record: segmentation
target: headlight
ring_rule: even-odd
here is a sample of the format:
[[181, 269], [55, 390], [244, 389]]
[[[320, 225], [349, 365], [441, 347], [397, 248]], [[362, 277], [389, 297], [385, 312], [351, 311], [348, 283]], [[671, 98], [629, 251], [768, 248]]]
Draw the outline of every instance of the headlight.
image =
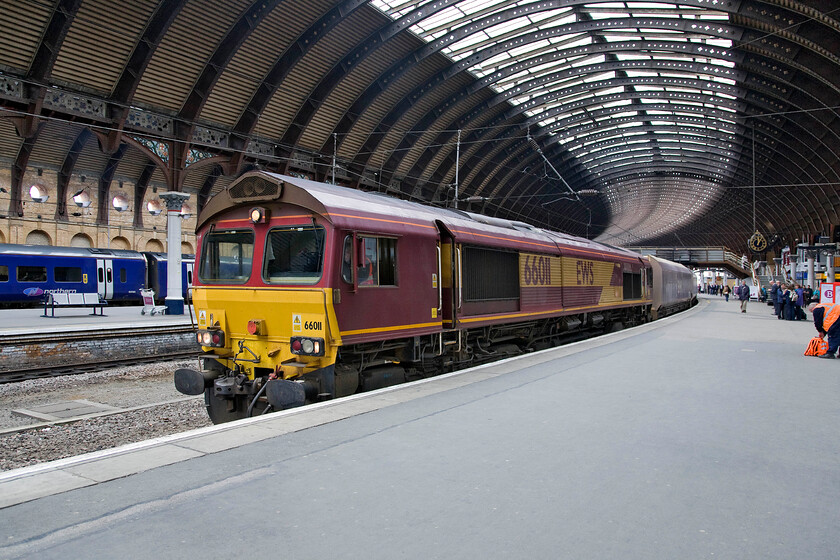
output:
[[317, 338], [291, 337], [290, 342], [291, 353], [301, 355], [320, 356], [324, 356], [324, 343], [323, 339]]
[[208, 330], [202, 330], [197, 332], [197, 340], [200, 345], [210, 347], [224, 347], [224, 333], [220, 330], [206, 331]]

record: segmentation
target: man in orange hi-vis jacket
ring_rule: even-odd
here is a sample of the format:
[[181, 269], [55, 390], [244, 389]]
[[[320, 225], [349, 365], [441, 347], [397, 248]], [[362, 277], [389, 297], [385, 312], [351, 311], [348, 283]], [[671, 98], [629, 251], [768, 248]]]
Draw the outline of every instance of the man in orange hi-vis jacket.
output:
[[840, 319], [840, 304], [828, 303], [821, 304], [810, 304], [809, 309], [813, 314], [815, 327], [819, 333], [821, 338], [827, 336], [828, 342], [828, 351], [824, 354], [818, 357], [823, 358], [834, 359], [837, 351], [840, 346]]

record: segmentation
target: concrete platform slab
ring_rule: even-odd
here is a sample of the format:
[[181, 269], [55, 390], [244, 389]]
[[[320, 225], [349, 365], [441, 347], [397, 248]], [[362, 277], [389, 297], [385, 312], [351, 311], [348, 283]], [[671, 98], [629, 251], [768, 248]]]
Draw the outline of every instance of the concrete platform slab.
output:
[[[197, 453], [197, 457], [118, 479], [0, 509], [0, 556], [52, 558], [105, 556], [117, 549], [122, 559], [147, 558], [151, 554], [206, 557], [237, 556], [245, 546], [250, 554], [311, 558], [620, 558], [624, 559], [723, 558], [833, 558], [840, 545], [836, 511], [840, 496], [840, 421], [836, 398], [840, 388], [840, 363], [801, 356], [813, 332], [812, 324], [777, 321], [766, 307], [752, 304], [744, 315], [736, 303], [707, 299], [700, 308], [679, 317], [608, 337], [463, 372], [464, 380], [477, 373], [473, 382], [436, 392], [423, 390], [450, 384], [447, 377], [241, 422], [237, 429], [256, 430], [240, 447], [207, 453], [185, 448], [193, 437], [208, 451], [226, 440], [210, 436], [230, 427], [217, 427], [148, 445]], [[80, 464], [67, 461], [36, 471], [0, 476], [0, 496], [17, 480], [38, 484], [38, 474], [59, 471], [69, 477]], [[360, 415], [358, 405], [365, 399], [378, 406]], [[210, 518], [225, 530], [207, 529]]]
[[179, 446], [168, 444], [150, 446], [143, 446], [128, 453], [106, 454], [100, 458], [68, 466], [62, 470], [70, 474], [97, 482], [103, 482], [112, 480], [159, 467], [202, 456], [204, 453]]
[[34, 479], [27, 476], [16, 477], [2, 483], [2, 492], [0, 492], [0, 509], [16, 504], [95, 484], [95, 480], [76, 475], [67, 471], [56, 469], [46, 471], [33, 474]]

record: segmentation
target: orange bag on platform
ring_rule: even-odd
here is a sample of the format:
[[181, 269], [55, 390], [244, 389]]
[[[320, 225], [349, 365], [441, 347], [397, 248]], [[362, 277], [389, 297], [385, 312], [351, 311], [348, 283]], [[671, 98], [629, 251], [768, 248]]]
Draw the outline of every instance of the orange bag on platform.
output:
[[819, 356], [827, 353], [828, 347], [827, 341], [819, 337], [815, 337], [810, 340], [808, 345], [804, 354], [806, 356]]

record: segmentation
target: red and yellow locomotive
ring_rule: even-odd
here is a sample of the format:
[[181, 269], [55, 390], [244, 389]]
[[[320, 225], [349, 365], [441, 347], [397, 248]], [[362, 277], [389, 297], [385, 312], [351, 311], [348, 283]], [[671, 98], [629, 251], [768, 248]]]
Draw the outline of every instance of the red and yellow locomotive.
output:
[[[656, 288], [649, 260], [637, 254], [524, 224], [448, 209], [434, 208], [381, 195], [264, 172], [245, 174], [210, 201], [200, 215], [193, 301], [198, 323], [198, 340], [205, 351], [202, 371], [183, 369], [175, 373], [176, 388], [186, 394], [205, 394], [209, 416], [217, 423], [401, 383], [529, 350], [548, 348], [581, 334], [650, 321]], [[694, 286], [693, 273], [675, 264], [668, 271], [684, 286]], [[694, 294], [669, 304], [668, 310], [689, 306]]]

